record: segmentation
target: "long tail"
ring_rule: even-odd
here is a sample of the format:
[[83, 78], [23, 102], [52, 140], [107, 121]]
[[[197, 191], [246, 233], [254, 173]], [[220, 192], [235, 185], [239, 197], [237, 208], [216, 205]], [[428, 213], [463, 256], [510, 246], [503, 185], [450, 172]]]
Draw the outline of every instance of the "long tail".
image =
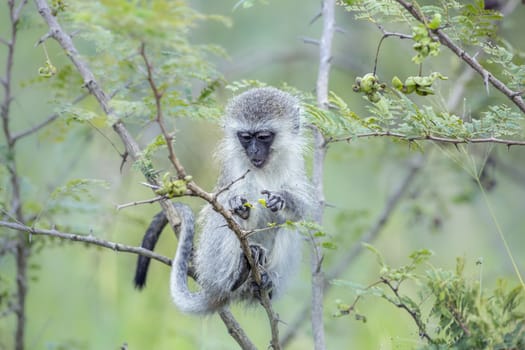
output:
[[171, 273], [170, 290], [173, 302], [181, 312], [196, 314], [206, 314], [214, 311], [213, 302], [206, 296], [206, 291], [202, 289], [196, 292], [191, 292], [188, 287], [187, 279], [188, 273], [188, 262], [192, 259], [192, 254], [194, 234], [194, 216], [192, 210], [188, 206], [181, 203], [174, 203], [181, 219], [180, 234], [177, 250], [173, 260]]
[[[165, 226], [167, 225], [168, 221], [164, 213], [162, 211], [154, 216], [148, 228], [145, 233], [141, 246], [146, 249], [153, 250]], [[145, 256], [139, 255], [137, 262], [136, 270], [134, 280], [134, 287], [140, 290], [145, 287], [147, 274], [150, 262], [150, 258]]]

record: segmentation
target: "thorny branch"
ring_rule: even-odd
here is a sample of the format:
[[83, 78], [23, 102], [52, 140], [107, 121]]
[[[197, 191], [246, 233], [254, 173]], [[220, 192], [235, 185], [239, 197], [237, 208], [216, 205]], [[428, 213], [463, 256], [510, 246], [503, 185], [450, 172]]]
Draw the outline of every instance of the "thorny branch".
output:
[[433, 141], [439, 143], [446, 143], [455, 145], [464, 144], [487, 143], [506, 145], [509, 149], [512, 146], [525, 146], [525, 141], [502, 139], [496, 137], [478, 138], [452, 138], [437, 136], [430, 134], [419, 136], [409, 136], [399, 133], [386, 131], [384, 132], [370, 132], [347, 137], [337, 138], [331, 138], [326, 141], [330, 143], [335, 142], [349, 142], [356, 138], [377, 137], [390, 137], [405, 140], [409, 142], [422, 141]]
[[[522, 97], [520, 92], [514, 91], [507, 86], [490, 72], [483, 67], [475, 58], [470, 55], [462, 48], [458, 45], [440, 28], [434, 30], [430, 30], [439, 40], [444, 45], [450, 49], [450, 50], [479, 74], [483, 77], [484, 81], [489, 83], [506, 96], [525, 114], [525, 102]], [[412, 3], [405, 0], [396, 0], [399, 4], [409, 12], [415, 19], [424, 24], [428, 22], [423, 14]]]
[[[239, 225], [232, 215], [231, 211], [227, 209], [218, 202], [218, 194], [211, 194], [205, 191], [197, 185], [194, 181], [189, 181], [187, 186], [192, 195], [198, 196], [203, 199], [211, 205], [213, 209], [223, 216], [226, 221], [228, 226], [235, 234], [241, 243], [241, 247], [251, 267], [252, 274], [256, 283], [261, 283], [261, 272], [258, 267], [253, 258], [246, 233]], [[155, 100], [156, 110], [156, 120], [165, 139], [168, 150], [170, 162], [176, 170], [179, 179], [185, 178], [187, 174], [183, 166], [177, 158], [173, 145], [173, 137], [168, 132], [164, 122], [161, 100], [163, 93], [158, 89], [153, 76], [153, 67], [148, 58], [146, 53], [144, 44], [141, 45], [140, 53], [146, 66], [147, 78]], [[280, 349], [279, 333], [278, 328], [279, 318], [272, 307], [267, 290], [262, 292], [260, 301], [266, 312], [270, 323], [272, 336], [271, 345], [274, 350]], [[232, 318], [222, 314], [224, 310], [219, 312], [223, 321], [228, 321]], [[237, 342], [248, 337], [233, 337]], [[245, 349], [249, 344], [238, 343]], [[226, 324], [227, 328], [230, 330], [233, 324]], [[239, 178], [242, 179], [248, 174], [246, 173]], [[242, 331], [240, 328], [237, 332]]]

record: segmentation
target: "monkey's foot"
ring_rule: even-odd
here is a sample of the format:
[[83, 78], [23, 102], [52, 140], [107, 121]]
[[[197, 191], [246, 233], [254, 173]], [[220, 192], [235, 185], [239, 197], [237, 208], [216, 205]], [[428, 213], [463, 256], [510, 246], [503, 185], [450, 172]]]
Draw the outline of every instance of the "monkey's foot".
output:
[[252, 244], [250, 247], [253, 259], [256, 264], [258, 269], [260, 272], [261, 280], [260, 284], [254, 281], [251, 281], [250, 286], [250, 292], [256, 299], [261, 300], [261, 291], [268, 291], [270, 299], [271, 298], [273, 285], [272, 281], [268, 272], [264, 268], [267, 263], [267, 252], [265, 248], [259, 245]]
[[250, 211], [250, 207], [248, 201], [244, 198], [240, 196], [235, 196], [229, 199], [229, 205], [233, 213], [245, 220], [249, 219]]
[[[259, 271], [264, 272], [264, 267], [267, 261], [266, 253], [266, 249], [258, 244], [253, 244], [249, 246], [250, 248], [251, 254], [257, 267], [258, 267]], [[251, 271], [251, 267], [246, 256], [242, 253], [241, 261], [240, 272], [238, 277], [231, 290], [235, 290], [241, 286], [249, 277]]]
[[264, 190], [260, 193], [267, 196], [266, 205], [266, 207], [270, 209], [273, 212], [284, 209], [285, 205], [285, 202], [284, 195], [278, 192], [273, 192], [266, 190]]
[[263, 291], [267, 291], [270, 299], [272, 298], [272, 295], [273, 283], [269, 275], [266, 271], [265, 271], [261, 273], [261, 283], [259, 284], [253, 280], [250, 284], [250, 292], [256, 299], [261, 300], [261, 296]]

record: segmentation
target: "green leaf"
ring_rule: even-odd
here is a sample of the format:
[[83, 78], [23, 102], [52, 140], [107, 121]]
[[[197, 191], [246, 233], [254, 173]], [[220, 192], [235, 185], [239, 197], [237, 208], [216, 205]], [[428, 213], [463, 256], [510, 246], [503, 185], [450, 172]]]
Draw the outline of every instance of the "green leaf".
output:
[[377, 259], [379, 264], [381, 267], [385, 267], [386, 265], [384, 259], [384, 258], [380, 252], [375, 247], [370, 244], [363, 242], [362, 245], [376, 256]]

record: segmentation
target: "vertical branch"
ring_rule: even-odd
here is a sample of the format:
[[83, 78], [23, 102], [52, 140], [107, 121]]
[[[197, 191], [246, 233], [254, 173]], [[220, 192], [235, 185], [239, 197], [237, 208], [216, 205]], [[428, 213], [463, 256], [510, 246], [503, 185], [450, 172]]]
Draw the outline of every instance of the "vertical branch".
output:
[[[1, 107], [2, 128], [7, 144], [7, 155], [6, 164], [9, 174], [11, 186], [11, 211], [17, 221], [24, 223], [24, 218], [22, 208], [19, 177], [16, 166], [15, 149], [15, 140], [11, 134], [10, 125], [10, 107], [13, 99], [12, 92], [12, 75], [14, 60], [14, 52], [16, 44], [17, 34], [17, 25], [19, 21], [21, 12], [28, 0], [21, 0], [17, 7], [14, 0], [8, 0], [9, 16], [11, 24], [11, 37], [3, 42], [7, 47], [7, 56], [5, 70], [5, 76], [1, 79], [1, 83], [4, 89], [4, 99]], [[19, 235], [16, 239], [15, 255], [16, 261], [16, 302], [15, 311], [16, 315], [15, 350], [23, 350], [25, 346], [24, 340], [25, 328], [25, 316], [27, 285], [27, 263], [29, 252], [29, 248], [26, 242], [26, 235]]]
[[[328, 108], [328, 90], [329, 78], [332, 56], [331, 56], [333, 36], [335, 28], [335, 0], [324, 0], [322, 6], [323, 28], [319, 48], [320, 51], [318, 75], [316, 87], [317, 97], [317, 103], [320, 108]], [[323, 316], [323, 296], [325, 280], [322, 268], [323, 257], [318, 245], [314, 242], [312, 246], [311, 259], [312, 287], [312, 302], [311, 320], [315, 349], [326, 349], [325, 340]], [[312, 179], [315, 190], [316, 196], [319, 200], [314, 216], [315, 221], [321, 224], [323, 219], [324, 203], [323, 174], [327, 145], [326, 140], [319, 130], [314, 130], [314, 148], [313, 171]]]

